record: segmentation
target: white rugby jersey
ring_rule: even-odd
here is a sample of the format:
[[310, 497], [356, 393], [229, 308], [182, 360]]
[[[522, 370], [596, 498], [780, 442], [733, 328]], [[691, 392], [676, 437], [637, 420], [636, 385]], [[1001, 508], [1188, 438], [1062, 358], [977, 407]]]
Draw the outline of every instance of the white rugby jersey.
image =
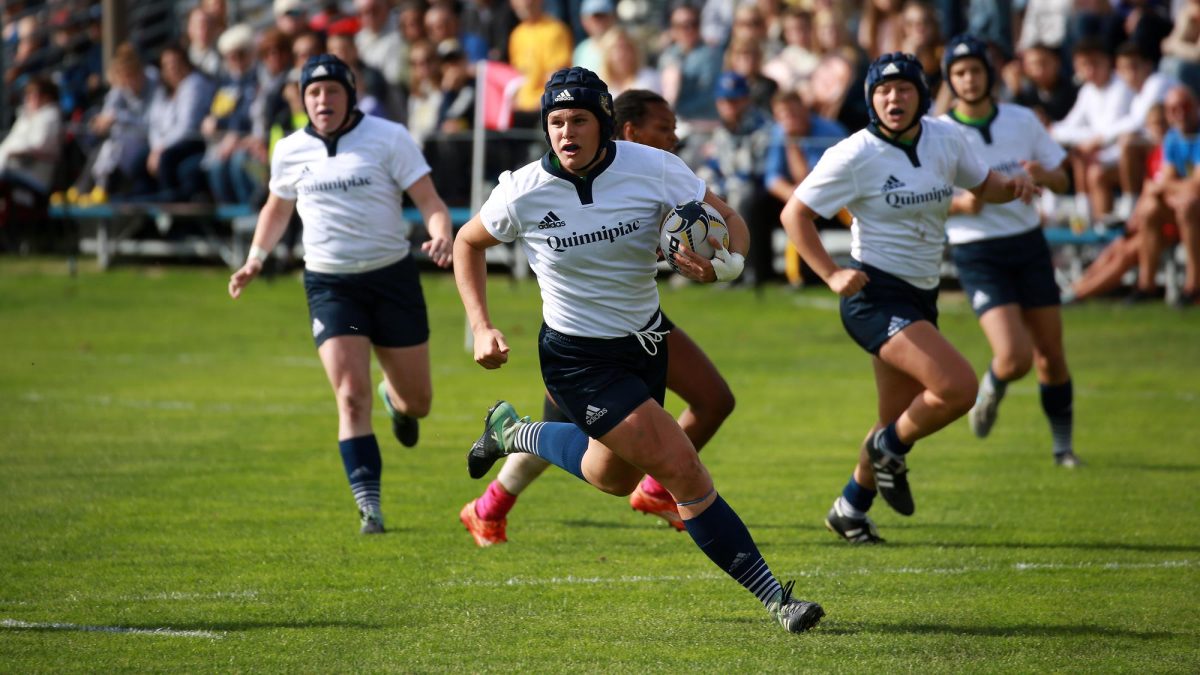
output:
[[[1021, 161], [1037, 161], [1048, 170], [1056, 169], [1065, 159], [1068, 153], [1053, 140], [1032, 111], [1021, 106], [1001, 103], [996, 106], [995, 114], [985, 127], [977, 127], [956, 121], [949, 113], [938, 118], [959, 126], [970, 152], [984, 161], [990, 169], [1006, 176], [1025, 175]], [[959, 214], [951, 216], [946, 224], [950, 244], [961, 244], [986, 239], [1016, 235], [1040, 227], [1040, 217], [1036, 205], [1016, 200], [1001, 204], [986, 204], [979, 214]]]
[[356, 125], [328, 142], [307, 128], [296, 131], [277, 143], [273, 152], [269, 189], [280, 198], [297, 201], [297, 209], [303, 221], [303, 240], [306, 268], [317, 272], [334, 273], [364, 272], [389, 265], [408, 255], [410, 228], [402, 218], [402, 192], [431, 170], [417, 145], [403, 125], [370, 116], [363, 116]]
[[960, 131], [952, 124], [925, 116], [916, 144], [905, 147], [884, 139], [865, 128], [827, 150], [813, 170], [794, 191], [795, 197], [821, 216], [831, 218], [844, 206], [853, 214], [851, 257], [900, 277], [924, 289], [937, 287], [945, 242], [945, 222], [955, 187], [974, 188], [985, 180], [989, 169], [968, 147]]
[[519, 241], [540, 283], [544, 321], [552, 329], [573, 336], [613, 338], [625, 336], [646, 327], [660, 305], [656, 282], [657, 266], [658, 226], [668, 210], [680, 203], [704, 198], [707, 186], [679, 158], [667, 152], [632, 142], [611, 141], [606, 158], [582, 180], [553, 165], [550, 154], [517, 170], [501, 174], [498, 184], [480, 210], [481, 221], [490, 234], [502, 242]]

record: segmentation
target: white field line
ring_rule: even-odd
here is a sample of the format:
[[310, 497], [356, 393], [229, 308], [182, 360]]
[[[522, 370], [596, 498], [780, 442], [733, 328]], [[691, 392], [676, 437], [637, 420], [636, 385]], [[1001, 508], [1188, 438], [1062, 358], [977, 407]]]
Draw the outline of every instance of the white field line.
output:
[[[1087, 569], [1108, 571], [1125, 570], [1191, 568], [1196, 566], [1196, 562], [1188, 560], [1149, 563], [1087, 562], [1066, 564], [1058, 563], [1028, 563], [1020, 562], [1009, 565], [991, 565], [938, 568], [909, 567], [876, 569], [870, 568], [804, 571], [783, 575], [807, 578], [878, 575], [955, 575], [992, 572], [1057, 571], [1071, 571]], [[653, 576], [625, 575], [617, 577], [582, 577], [573, 575], [547, 578], [511, 577], [504, 580], [459, 580], [444, 582], [443, 586], [465, 586], [488, 587], [560, 585], [623, 584], [674, 582], [724, 578], [723, 574], [713, 573], [692, 575], [657, 575]]]
[[225, 637], [224, 633], [220, 633], [198, 630], [174, 630], [170, 628], [133, 628], [117, 626], [99, 626], [52, 622], [27, 622], [11, 619], [1, 619], [0, 628], [31, 630], [41, 630], [45, 629], [67, 631], [139, 634], [144, 634], [171, 637], [190, 637], [210, 639], [221, 639]]

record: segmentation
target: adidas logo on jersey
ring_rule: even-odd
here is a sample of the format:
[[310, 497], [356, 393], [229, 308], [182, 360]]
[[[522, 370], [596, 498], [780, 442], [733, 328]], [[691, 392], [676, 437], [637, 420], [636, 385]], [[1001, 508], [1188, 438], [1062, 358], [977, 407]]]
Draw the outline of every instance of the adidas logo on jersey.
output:
[[301, 176], [311, 175], [312, 171], [307, 164], [302, 167]]
[[887, 336], [892, 337], [901, 331], [906, 327], [911, 324], [911, 320], [896, 316], [892, 316], [887, 329]]
[[567, 101], [574, 101], [573, 97], [568, 90], [563, 90], [554, 98], [554, 102], [557, 103]]
[[566, 223], [561, 219], [552, 211], [548, 211], [542, 220], [538, 224], [538, 229], [549, 229], [565, 227]]
[[889, 175], [882, 188], [883, 193], [894, 190], [905, 187], [905, 183], [904, 183], [893, 175]]
[[586, 408], [585, 422], [588, 426], [592, 424], [603, 416], [608, 412], [607, 408], [598, 408], [589, 404]]

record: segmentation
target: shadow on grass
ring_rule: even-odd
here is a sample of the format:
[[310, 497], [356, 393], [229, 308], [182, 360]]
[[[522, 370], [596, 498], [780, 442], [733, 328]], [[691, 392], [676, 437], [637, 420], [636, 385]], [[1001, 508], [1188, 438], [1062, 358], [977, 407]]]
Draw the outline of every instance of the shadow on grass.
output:
[[877, 633], [907, 635], [959, 635], [985, 637], [1027, 637], [1034, 638], [1079, 636], [1084, 637], [1129, 638], [1145, 640], [1163, 640], [1187, 637], [1191, 634], [1166, 631], [1142, 631], [1091, 625], [1049, 625], [1045, 624], [978, 626], [924, 623], [908, 623], [898, 624], [869, 622], [865, 623], [824, 621], [815, 632], [839, 635], [858, 635], [864, 633]]
[[899, 548], [993, 549], [1032, 550], [1047, 550], [1060, 549], [1094, 551], [1126, 551], [1164, 553], [1200, 553], [1200, 545], [1164, 544], [1147, 543], [1143, 544], [1116, 542], [960, 542], [932, 541], [897, 541], [893, 537], [883, 546]]
[[32, 622], [28, 625], [0, 625], [0, 631], [23, 632], [112, 632], [116, 633], [133, 631], [148, 632], [170, 631], [175, 632], [187, 631], [206, 632], [240, 632], [260, 630], [294, 629], [301, 630], [328, 628], [342, 628], [366, 630], [384, 630], [385, 625], [360, 621], [336, 620], [281, 621], [275, 620], [250, 621], [202, 622], [175, 622], [167, 620], [150, 624], [116, 621], [111, 623], [101, 622], [90, 622], [77, 624], [67, 623], [36, 623]]
[[1200, 472], [1200, 465], [1139, 464], [1135, 463], [1106, 463], [1106, 467], [1136, 471], [1159, 472], [1170, 473], [1174, 474], [1179, 473], [1195, 473]]

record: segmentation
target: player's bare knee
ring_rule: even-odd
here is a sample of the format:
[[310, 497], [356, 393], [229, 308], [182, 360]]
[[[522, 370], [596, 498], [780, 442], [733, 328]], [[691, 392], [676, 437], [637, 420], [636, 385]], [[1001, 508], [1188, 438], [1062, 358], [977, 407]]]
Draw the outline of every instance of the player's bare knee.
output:
[[694, 414], [698, 417], [720, 423], [729, 417], [735, 408], [736, 402], [734, 395], [727, 385], [722, 381], [721, 386], [712, 388], [694, 400], [688, 402]]
[[993, 372], [1000, 380], [1009, 381], [1019, 379], [1027, 374], [1033, 366], [1033, 356], [1032, 349], [1017, 349], [997, 356], [992, 363]]
[[369, 420], [371, 411], [372, 399], [369, 391], [361, 391], [348, 387], [337, 390], [336, 397], [339, 414], [343, 419], [362, 422]]

